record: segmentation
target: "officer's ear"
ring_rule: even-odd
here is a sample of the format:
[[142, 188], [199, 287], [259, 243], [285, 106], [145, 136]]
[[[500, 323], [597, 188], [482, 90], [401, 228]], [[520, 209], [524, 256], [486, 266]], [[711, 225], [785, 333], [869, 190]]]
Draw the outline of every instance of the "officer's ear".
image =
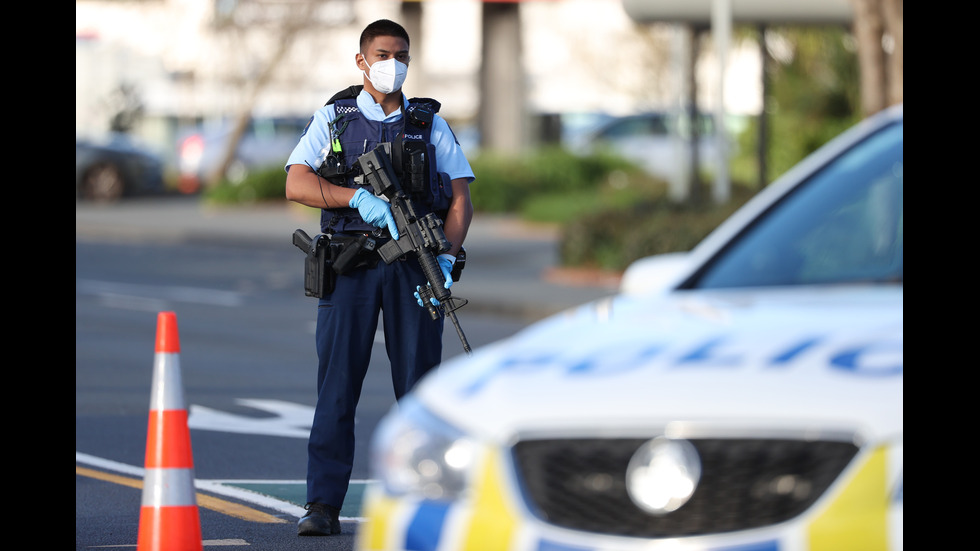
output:
[[361, 69], [360, 65], [362, 60], [365, 64], [366, 65], [366, 60], [363, 55], [363, 54], [359, 53], [355, 53], [355, 65], [359, 68], [357, 69]]

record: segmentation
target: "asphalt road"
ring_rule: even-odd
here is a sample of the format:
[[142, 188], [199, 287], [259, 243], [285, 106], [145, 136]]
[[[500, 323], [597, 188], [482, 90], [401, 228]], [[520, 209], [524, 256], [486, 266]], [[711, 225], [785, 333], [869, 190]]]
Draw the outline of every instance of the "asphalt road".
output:
[[[287, 415], [276, 407], [312, 407], [309, 366], [313, 364], [310, 299], [300, 293], [299, 255], [288, 239], [297, 226], [315, 234], [315, 219], [286, 205], [227, 210], [208, 209], [189, 197], [127, 201], [113, 206], [76, 205], [76, 549], [136, 546], [142, 481], [151, 357], [157, 311], [178, 310], [187, 393], [196, 423], [238, 415], [269, 424], [267, 418]], [[297, 538], [295, 522], [302, 513], [305, 440], [277, 433], [240, 435], [193, 427], [196, 486], [204, 546], [237, 549], [352, 549], [358, 522], [358, 495], [367, 476], [363, 454], [343, 513], [344, 534], [327, 538]], [[556, 236], [550, 229], [528, 226], [503, 216], [476, 220], [467, 241], [468, 267], [453, 293], [472, 301], [460, 311], [460, 320], [474, 348], [498, 339], [541, 317], [611, 293], [608, 281], [572, 279], [555, 268]], [[392, 403], [382, 347], [377, 349], [358, 416], [364, 418], [359, 443], [368, 440], [371, 428]], [[454, 331], [446, 327], [446, 357], [462, 352]], [[242, 397], [261, 397], [264, 401], [242, 403]], [[270, 381], [269, 366], [276, 366], [276, 376]]]

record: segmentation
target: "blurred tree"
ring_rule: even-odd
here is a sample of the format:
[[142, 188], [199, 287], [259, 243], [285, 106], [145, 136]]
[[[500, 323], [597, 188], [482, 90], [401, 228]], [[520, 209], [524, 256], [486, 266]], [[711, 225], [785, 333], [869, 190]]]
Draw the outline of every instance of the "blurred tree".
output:
[[779, 175], [814, 149], [857, 120], [903, 101], [903, 0], [852, 0], [854, 18], [849, 27], [820, 26], [772, 28], [764, 23], [758, 26], [762, 44], [764, 109], [755, 136], [742, 136], [742, 145], [751, 149], [753, 137], [758, 154], [758, 179], [760, 188], [768, 184], [770, 174]]
[[257, 100], [272, 77], [276, 68], [287, 55], [298, 35], [303, 32], [321, 32], [330, 27], [337, 27], [349, 23], [354, 18], [350, 0], [218, 0], [215, 5], [215, 30], [244, 45], [250, 33], [260, 33], [266, 36], [271, 32], [274, 39], [263, 44], [272, 44], [272, 48], [264, 51], [265, 58], [247, 60], [248, 74], [242, 78], [245, 88], [244, 100], [238, 109], [231, 135], [213, 172], [205, 177], [205, 187], [212, 187], [224, 178], [233, 162], [238, 145], [248, 126]]
[[[773, 176], [778, 176], [833, 137], [862, 118], [861, 112], [862, 82], [854, 37], [846, 26], [789, 26], [766, 28], [764, 41], [767, 57], [766, 113], [758, 123], [768, 125], [767, 135], [772, 135], [767, 147], [761, 153]], [[756, 134], [749, 132], [742, 135], [743, 140], [747, 140]], [[746, 152], [754, 149], [750, 143], [743, 143]]]
[[853, 29], [857, 42], [857, 47], [861, 70], [861, 111], [866, 116], [881, 110], [887, 106], [903, 102], [903, 0], [853, 0], [855, 12]]
[[130, 133], [144, 113], [144, 105], [135, 84], [125, 83], [120, 84], [110, 92], [104, 102], [109, 113], [109, 128], [111, 132]]

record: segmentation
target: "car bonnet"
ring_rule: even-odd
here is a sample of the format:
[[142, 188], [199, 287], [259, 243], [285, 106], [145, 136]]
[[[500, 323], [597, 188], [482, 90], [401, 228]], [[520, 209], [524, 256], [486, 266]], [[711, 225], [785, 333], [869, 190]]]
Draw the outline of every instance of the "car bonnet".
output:
[[647, 431], [650, 427], [683, 424], [720, 429], [754, 427], [769, 430], [840, 429], [874, 439], [900, 434], [903, 426], [903, 292], [901, 286], [862, 286], [852, 287], [683, 292], [657, 298], [620, 297], [592, 303], [539, 322], [508, 339], [476, 350], [471, 356], [453, 358], [425, 377], [414, 393], [433, 412], [473, 435], [505, 442], [527, 432], [572, 432]]

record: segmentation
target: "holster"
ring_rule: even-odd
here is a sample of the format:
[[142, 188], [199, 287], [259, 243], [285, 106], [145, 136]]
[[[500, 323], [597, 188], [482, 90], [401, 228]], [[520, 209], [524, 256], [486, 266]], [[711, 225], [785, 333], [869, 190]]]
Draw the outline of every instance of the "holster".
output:
[[313, 238], [304, 262], [304, 284], [306, 296], [321, 298], [333, 292], [336, 278], [335, 271], [331, 269], [332, 259], [332, 253], [329, 239], [325, 234], [319, 234]]

